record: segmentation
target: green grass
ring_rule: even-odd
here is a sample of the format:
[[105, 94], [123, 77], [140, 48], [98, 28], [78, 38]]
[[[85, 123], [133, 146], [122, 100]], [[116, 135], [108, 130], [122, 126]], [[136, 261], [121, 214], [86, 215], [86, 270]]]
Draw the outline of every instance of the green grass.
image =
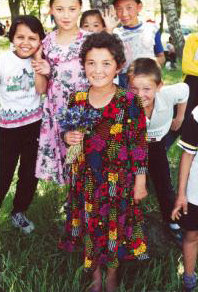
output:
[[[12, 206], [12, 202], [16, 181], [15, 177], [0, 212], [0, 292], [87, 292], [91, 282], [90, 275], [84, 273], [82, 264], [83, 260], [79, 253], [71, 254], [60, 251], [57, 247], [60, 235], [63, 231], [63, 222], [64, 216], [61, 211], [61, 207], [65, 199], [67, 191], [66, 187], [60, 187], [52, 183], [40, 182], [34, 200], [29, 209], [28, 217], [35, 222], [36, 227], [35, 231], [29, 235], [25, 235], [11, 225], [10, 218], [10, 213]], [[119, 269], [119, 292], [136, 292], [181, 291], [181, 275], [183, 271], [182, 258], [181, 251], [171, 238], [163, 229], [160, 215], [156, 199], [151, 188], [149, 196], [144, 204], [147, 225], [150, 241], [150, 259], [142, 262], [134, 262], [122, 263]], [[171, 171], [175, 186], [177, 183], [177, 172], [178, 164], [181, 152], [175, 144], [169, 151], [169, 157], [171, 165]], [[180, 65], [177, 71], [163, 71], [166, 82], [173, 83], [181, 80]], [[105, 273], [103, 277], [105, 280]]]

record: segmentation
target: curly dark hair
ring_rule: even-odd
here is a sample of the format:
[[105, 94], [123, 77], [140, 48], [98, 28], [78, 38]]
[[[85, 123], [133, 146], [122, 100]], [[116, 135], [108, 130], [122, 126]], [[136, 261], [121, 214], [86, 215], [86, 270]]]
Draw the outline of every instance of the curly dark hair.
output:
[[125, 59], [123, 43], [122, 42], [118, 36], [114, 34], [109, 34], [106, 32], [103, 32], [99, 33], [94, 33], [90, 35], [88, 35], [86, 39], [82, 45], [80, 53], [81, 62], [84, 68], [87, 53], [93, 49], [94, 48], [104, 48], [108, 50], [111, 53], [115, 60], [117, 64], [117, 68], [121, 68], [123, 64], [126, 60]]

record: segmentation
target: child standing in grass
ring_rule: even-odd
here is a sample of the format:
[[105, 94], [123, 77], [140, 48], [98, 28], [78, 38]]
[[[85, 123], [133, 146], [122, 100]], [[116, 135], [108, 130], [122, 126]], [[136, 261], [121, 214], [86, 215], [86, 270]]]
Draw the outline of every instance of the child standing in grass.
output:
[[178, 145], [184, 150], [181, 158], [179, 172], [179, 176], [178, 195], [172, 215], [173, 220], [177, 219], [182, 228], [186, 230], [185, 236], [183, 240], [184, 273], [183, 277], [185, 290], [186, 292], [192, 291], [195, 287], [197, 283], [197, 278], [195, 273], [195, 269], [198, 253], [198, 181], [197, 183], [198, 175], [198, 106], [193, 110], [189, 119], [185, 125], [180, 139]]
[[[31, 232], [34, 228], [33, 223], [26, 218], [24, 213], [28, 208], [32, 200], [38, 181], [35, 177], [35, 169], [38, 146], [38, 141], [42, 112], [40, 99], [40, 95], [46, 91], [47, 81], [43, 74], [49, 73], [47, 64], [41, 57], [42, 50], [41, 46], [41, 42], [45, 35], [42, 25], [36, 17], [32, 16], [18, 16], [12, 23], [9, 33], [9, 38], [14, 46], [14, 50], [3, 53], [0, 57], [0, 102], [1, 104], [0, 115], [0, 205], [1, 205], [9, 188], [19, 159], [18, 179], [16, 187], [16, 191], [13, 203], [12, 218], [13, 225], [20, 228], [26, 233]], [[43, 65], [44, 70], [35, 73], [32, 67], [31, 61], [34, 61]]]
[[66, 239], [61, 243], [61, 247], [69, 251], [84, 250], [84, 260], [85, 270], [93, 272], [93, 280], [92, 291], [102, 291], [102, 283], [101, 266], [107, 266], [107, 273], [106, 292], [116, 292], [116, 271], [120, 260], [126, 259], [130, 260], [147, 258], [147, 240], [143, 231], [143, 216], [139, 206], [140, 201], [147, 195], [145, 184], [145, 175], [147, 164], [146, 122], [139, 98], [130, 92], [118, 87], [113, 82], [115, 76], [121, 68], [125, 60], [122, 42], [114, 35], [103, 32], [88, 36], [82, 47], [80, 56], [88, 79], [91, 85], [87, 92], [79, 92], [71, 96], [69, 104], [69, 109], [82, 106], [88, 110], [94, 110], [101, 115], [99, 119], [84, 135], [78, 131], [69, 131], [64, 134], [65, 142], [69, 145], [76, 145], [83, 142], [84, 153], [79, 156], [73, 164], [71, 172], [72, 182], [66, 208], [66, 223], [65, 227]]
[[36, 171], [36, 176], [43, 179], [52, 180], [60, 184], [64, 184], [67, 178], [65, 164], [66, 147], [60, 137], [60, 127], [58, 121], [57, 114], [60, 107], [67, 107], [70, 93], [80, 90], [84, 90], [87, 88], [88, 84], [81, 67], [79, 56], [80, 48], [85, 38], [86, 32], [78, 28], [77, 23], [81, 10], [82, 0], [50, 0], [50, 5], [51, 13], [54, 17], [56, 24], [58, 28], [54, 31], [48, 34], [43, 42], [44, 52], [47, 61], [49, 62], [51, 69], [48, 86], [47, 97], [44, 103], [44, 113], [42, 122]]
[[[183, 83], [167, 86], [162, 86], [163, 84], [161, 78], [161, 70], [155, 60], [148, 58], [140, 58], [135, 60], [129, 68], [128, 75], [130, 89], [141, 97], [146, 116], [147, 123], [148, 143], [149, 141], [148, 150], [148, 171], [153, 181], [156, 192], [158, 198], [161, 211], [164, 222], [168, 224], [169, 228], [177, 233], [178, 225], [173, 223], [170, 218], [174, 203], [175, 196], [172, 185], [170, 176], [169, 165], [166, 152], [165, 137], [170, 128], [175, 131], [180, 128], [183, 120], [187, 101], [189, 93], [189, 89], [187, 85]], [[173, 120], [174, 105], [177, 105], [177, 115]]]

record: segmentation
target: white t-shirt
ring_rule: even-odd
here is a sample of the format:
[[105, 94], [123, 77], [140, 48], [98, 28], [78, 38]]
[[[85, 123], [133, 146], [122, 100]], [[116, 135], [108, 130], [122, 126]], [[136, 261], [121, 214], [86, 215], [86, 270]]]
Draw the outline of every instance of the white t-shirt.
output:
[[114, 29], [114, 33], [118, 35], [123, 42], [125, 49], [125, 54], [126, 62], [124, 68], [122, 69], [122, 73], [126, 73], [127, 70], [131, 63], [138, 58], [154, 58], [155, 56], [154, 48], [155, 42], [155, 36], [159, 29], [158, 28], [155, 24], [151, 23], [140, 23], [138, 26], [132, 29], [126, 29], [123, 27], [121, 27]]
[[189, 92], [189, 88], [187, 84], [183, 83], [179, 83], [173, 85], [163, 86], [159, 92], [157, 92], [154, 103], [154, 107], [151, 118], [146, 118], [147, 122], [147, 126], [148, 140], [150, 142], [160, 141], [168, 132], [171, 126], [172, 121], [174, 112], [174, 105], [185, 102], [188, 100]]
[[42, 115], [42, 109], [40, 100], [40, 96], [35, 90], [35, 75], [31, 65], [31, 58], [23, 59], [19, 58], [11, 51], [4, 53], [0, 55], [0, 127], [7, 128], [13, 128], [25, 125], [32, 123], [41, 119]]
[[179, 146], [188, 153], [195, 155], [192, 162], [188, 179], [186, 193], [189, 202], [194, 205], [198, 206], [198, 106], [192, 111], [192, 115], [189, 120], [188, 123], [184, 129], [181, 138], [178, 143]]

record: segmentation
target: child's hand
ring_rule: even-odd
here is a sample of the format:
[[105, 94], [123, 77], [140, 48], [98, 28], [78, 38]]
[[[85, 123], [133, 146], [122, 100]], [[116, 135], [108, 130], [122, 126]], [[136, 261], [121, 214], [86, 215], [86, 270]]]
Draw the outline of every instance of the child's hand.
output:
[[183, 210], [183, 214], [185, 214], [186, 215], [188, 211], [187, 205], [188, 203], [187, 204], [187, 199], [185, 195], [180, 195], [182, 196], [178, 196], [177, 201], [176, 199], [174, 210], [173, 208], [172, 214], [171, 216], [172, 220], [177, 220], [175, 219], [179, 220], [182, 214], [181, 213], [181, 209]]
[[183, 118], [177, 118], [176, 116], [176, 118], [172, 120], [171, 129], [171, 130], [176, 131], [181, 127], [183, 120]]
[[49, 63], [45, 60], [43, 59], [41, 59], [37, 61], [36, 60], [32, 60], [31, 63], [33, 68], [37, 74], [45, 75], [49, 75], [50, 73], [50, 67]]
[[134, 193], [134, 203], [137, 204], [143, 199], [147, 196], [148, 192], [147, 194], [146, 185], [146, 175], [144, 174], [140, 174], [135, 176]]
[[41, 60], [42, 58], [43, 47], [41, 44], [36, 52], [35, 52], [33, 56], [32, 56], [35, 61]]
[[120, 22], [120, 21], [117, 17], [117, 15], [113, 5], [111, 5], [103, 11], [101, 11], [102, 16], [104, 20], [106, 28], [106, 32], [112, 34], [114, 29], [115, 28], [116, 28]]
[[67, 144], [72, 145], [76, 145], [80, 143], [83, 139], [84, 137], [84, 133], [83, 133], [79, 131], [70, 131], [66, 133], [65, 132], [64, 139], [64, 140]]

